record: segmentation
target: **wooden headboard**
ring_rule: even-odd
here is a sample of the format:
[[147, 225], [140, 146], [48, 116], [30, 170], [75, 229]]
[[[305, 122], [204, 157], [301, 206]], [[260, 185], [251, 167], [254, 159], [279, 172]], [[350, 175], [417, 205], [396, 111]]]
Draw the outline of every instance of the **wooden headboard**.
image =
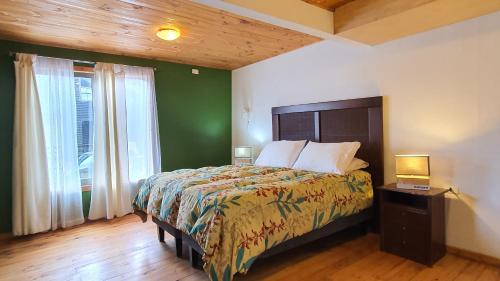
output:
[[340, 142], [359, 141], [362, 145], [355, 156], [368, 162], [370, 166], [366, 170], [371, 174], [374, 187], [384, 184], [383, 138], [383, 105], [381, 96], [373, 97], [308, 104], [277, 107], [272, 108], [272, 114], [273, 140], [307, 140], [324, 143], [333, 142]]

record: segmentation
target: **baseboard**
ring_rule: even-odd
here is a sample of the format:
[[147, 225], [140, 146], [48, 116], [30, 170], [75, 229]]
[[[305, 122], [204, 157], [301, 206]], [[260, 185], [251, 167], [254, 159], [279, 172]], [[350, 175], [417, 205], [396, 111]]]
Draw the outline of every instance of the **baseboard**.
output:
[[11, 233], [0, 233], [0, 241], [10, 240], [13, 236]]
[[500, 259], [495, 257], [490, 256], [467, 250], [451, 246], [447, 246], [447, 249], [448, 253], [453, 254], [458, 256], [476, 261], [485, 263], [490, 264], [496, 266], [500, 266]]

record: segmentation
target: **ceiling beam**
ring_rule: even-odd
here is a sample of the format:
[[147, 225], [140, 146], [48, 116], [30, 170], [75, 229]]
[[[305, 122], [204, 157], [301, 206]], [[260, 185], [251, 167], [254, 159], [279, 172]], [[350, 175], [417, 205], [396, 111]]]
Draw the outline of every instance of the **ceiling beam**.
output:
[[333, 33], [334, 29], [333, 22], [333, 12], [308, 4], [300, 0], [204, 0], [192, 0], [192, 1], [232, 13], [251, 18], [277, 26], [293, 30], [313, 36], [325, 39], [330, 39], [335, 38]]
[[338, 7], [346, 4], [348, 2], [353, 0], [301, 0], [303, 1], [327, 10], [333, 11]]
[[370, 45], [375, 45], [410, 35], [426, 31], [443, 26], [480, 16], [500, 10], [500, 0], [355, 0], [335, 9], [335, 34], [342, 37]]
[[333, 22], [333, 13], [318, 7], [310, 5], [300, 0], [271, 0], [273, 1], [265, 0], [223, 0], [223, 1], [247, 8], [285, 20], [297, 23], [303, 25], [328, 33], [333, 34], [334, 29]]

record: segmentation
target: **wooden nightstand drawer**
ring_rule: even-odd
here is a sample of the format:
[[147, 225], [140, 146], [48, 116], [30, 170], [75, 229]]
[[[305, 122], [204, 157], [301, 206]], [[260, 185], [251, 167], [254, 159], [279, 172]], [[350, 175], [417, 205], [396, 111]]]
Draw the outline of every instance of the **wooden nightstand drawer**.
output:
[[425, 232], [419, 231], [415, 228], [407, 229], [406, 231], [402, 230], [402, 226], [398, 225], [394, 225], [394, 231], [386, 231], [385, 234], [384, 241], [382, 246], [382, 250], [416, 261], [422, 263], [427, 263], [429, 259], [429, 253], [428, 249], [430, 246], [430, 239], [425, 238]]
[[[410, 221], [406, 222], [393, 222], [385, 221], [383, 225], [382, 224], [382, 229], [384, 234], [389, 234], [395, 236], [403, 237], [409, 239], [415, 239], [422, 240], [421, 236], [422, 237], [426, 237], [426, 234], [428, 231], [427, 227], [418, 224], [414, 224]], [[425, 239], [430, 240], [431, 239]]]
[[382, 206], [385, 215], [384, 220], [389, 223], [393, 223], [395, 222], [403, 224], [410, 222], [414, 225], [422, 226], [427, 225], [428, 218], [426, 210], [422, 210], [416, 209], [411, 207], [403, 206], [396, 204], [387, 203]]

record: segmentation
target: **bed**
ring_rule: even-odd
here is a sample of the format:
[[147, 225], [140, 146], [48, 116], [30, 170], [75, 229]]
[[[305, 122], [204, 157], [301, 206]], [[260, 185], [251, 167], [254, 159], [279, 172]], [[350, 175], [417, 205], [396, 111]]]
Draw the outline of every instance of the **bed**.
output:
[[370, 166], [364, 171], [355, 171], [344, 176], [280, 168], [272, 168], [249, 166], [229, 166], [204, 168], [200, 170], [183, 170], [163, 175], [162, 184], [141, 189], [143, 193], [142, 200], [135, 200], [135, 210], [153, 213], [153, 221], [158, 224], [159, 234], [166, 230], [176, 237], [179, 255], [183, 243], [188, 244], [191, 264], [196, 267], [203, 265], [212, 280], [231, 280], [234, 274], [246, 272], [256, 259], [276, 254], [356, 225], [374, 225], [375, 195], [372, 187], [383, 184], [383, 160], [382, 97], [368, 98], [272, 108], [273, 140], [308, 140], [318, 142], [334, 142], [359, 141], [362, 145], [355, 156], [369, 162]]
[[[367, 98], [272, 108], [273, 140], [308, 140], [318, 142], [336, 142], [359, 141], [362, 145], [355, 156], [369, 162], [370, 166], [364, 171], [358, 171], [353, 175], [340, 176], [294, 171], [298, 175], [294, 178], [288, 175], [275, 182], [268, 182], [262, 185], [254, 184], [272, 193], [272, 200], [263, 199], [256, 193], [241, 193], [241, 188], [219, 186], [215, 187], [193, 187], [183, 192], [177, 226], [181, 230], [183, 242], [190, 246], [190, 261], [195, 268], [203, 265], [211, 280], [231, 280], [234, 274], [246, 272], [257, 258], [267, 257], [316, 240], [352, 226], [370, 224], [376, 228], [377, 224], [374, 213], [376, 201], [372, 186], [383, 185], [383, 118], [382, 97]], [[298, 212], [293, 205], [278, 207], [278, 201], [304, 202], [302, 198], [307, 197], [307, 193], [312, 194], [322, 194], [333, 203], [328, 206], [311, 204], [307, 212], [302, 204]], [[270, 238], [269, 231], [276, 231], [296, 224], [302, 225], [290, 233], [285, 231]], [[289, 224], [280, 219], [293, 214], [300, 214]], [[215, 212], [216, 206], [222, 204], [228, 207], [220, 208], [224, 214]], [[343, 211], [333, 207], [342, 205], [344, 199]], [[237, 211], [233, 215], [228, 211], [234, 207]], [[312, 180], [304, 185], [304, 177]], [[215, 191], [221, 192], [215, 196], [210, 193]], [[238, 205], [232, 206], [232, 201], [236, 201]], [[324, 188], [331, 184], [334, 188]], [[349, 200], [345, 198], [349, 196], [354, 196]], [[342, 191], [326, 193], [333, 190]], [[260, 221], [261, 227], [256, 227]], [[242, 222], [247, 226], [241, 227]]]
[[183, 169], [154, 175], [142, 182], [133, 202], [134, 213], [140, 217], [144, 223], [147, 219], [148, 214], [151, 214], [153, 222], [157, 224], [159, 241], [164, 243], [164, 234], [165, 230], [175, 238], [176, 252], [177, 257], [182, 257], [182, 235], [176, 226], [182, 192], [186, 189], [195, 186], [213, 184], [220, 181], [235, 180], [241, 180], [249, 177], [276, 172], [283, 170], [282, 168], [243, 166], [237, 166], [229, 165], [218, 167], [205, 167], [198, 169]]

